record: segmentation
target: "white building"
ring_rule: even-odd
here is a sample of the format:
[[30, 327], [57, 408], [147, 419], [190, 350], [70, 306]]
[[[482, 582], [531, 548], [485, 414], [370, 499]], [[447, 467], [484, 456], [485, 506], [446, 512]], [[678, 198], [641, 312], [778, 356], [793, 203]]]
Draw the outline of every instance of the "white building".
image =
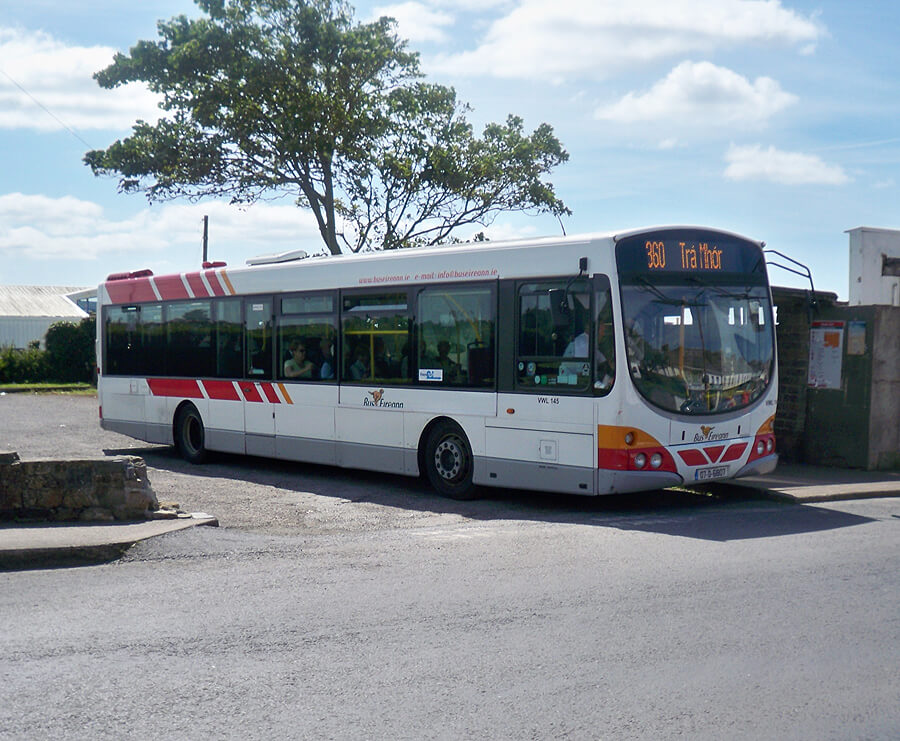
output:
[[850, 252], [849, 263], [849, 305], [881, 305], [900, 306], [900, 230], [868, 227], [858, 227], [848, 231]]
[[0, 347], [27, 348], [30, 342], [38, 340], [43, 348], [45, 334], [50, 326], [56, 322], [65, 321], [76, 323], [89, 315], [66, 295], [85, 291], [82, 287], [39, 286], [23, 286], [7, 285], [0, 287]]

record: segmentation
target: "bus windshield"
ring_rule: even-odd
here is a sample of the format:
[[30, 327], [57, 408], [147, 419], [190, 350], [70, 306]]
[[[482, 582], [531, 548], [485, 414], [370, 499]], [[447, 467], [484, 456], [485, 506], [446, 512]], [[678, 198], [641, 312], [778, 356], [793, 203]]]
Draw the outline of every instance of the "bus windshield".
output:
[[638, 391], [651, 403], [667, 411], [695, 415], [723, 412], [748, 406], [761, 396], [770, 382], [774, 356], [774, 336], [769, 295], [765, 285], [744, 286], [722, 281], [709, 283], [695, 277], [687, 277], [677, 281], [658, 282], [639, 275], [621, 286], [627, 360], [631, 377]]

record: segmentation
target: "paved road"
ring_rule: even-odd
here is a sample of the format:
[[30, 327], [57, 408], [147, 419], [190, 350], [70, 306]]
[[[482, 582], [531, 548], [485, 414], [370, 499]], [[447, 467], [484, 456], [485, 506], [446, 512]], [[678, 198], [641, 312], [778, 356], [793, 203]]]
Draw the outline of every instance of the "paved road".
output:
[[[656, 493], [629, 500], [579, 500], [490, 492], [488, 501], [459, 503], [438, 499], [414, 481], [228, 457], [199, 470], [182, 464], [164, 449], [145, 448], [157, 494], [218, 515], [224, 527], [195, 529], [142, 542], [121, 561], [106, 566], [0, 574], [0, 738], [513, 738], [892, 739], [900, 736], [900, 500], [880, 499], [803, 506]], [[91, 399], [0, 399], [0, 430], [12, 430], [23, 458], [62, 452], [86, 454], [92, 443], [120, 451], [130, 441], [95, 429], [96, 412]]]

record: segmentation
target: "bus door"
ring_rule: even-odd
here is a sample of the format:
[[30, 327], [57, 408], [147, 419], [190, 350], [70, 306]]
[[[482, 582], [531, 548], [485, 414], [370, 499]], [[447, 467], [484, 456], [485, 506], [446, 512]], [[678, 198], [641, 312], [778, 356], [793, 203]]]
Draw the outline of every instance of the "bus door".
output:
[[250, 297], [244, 304], [245, 356], [244, 381], [238, 382], [244, 399], [244, 421], [246, 454], [274, 457], [275, 451], [275, 406], [268, 399], [265, 386], [271, 386], [274, 354], [273, 339], [273, 316], [271, 299]]
[[333, 292], [292, 294], [276, 297], [276, 350], [275, 373], [278, 388], [284, 403], [276, 404], [276, 453], [279, 458], [329, 464], [335, 464], [335, 408], [338, 402], [337, 315], [337, 295]]
[[505, 474], [500, 464], [488, 474], [495, 484], [589, 494], [593, 493], [596, 462], [594, 402], [594, 357], [597, 351], [594, 345], [593, 291], [590, 280], [581, 278], [573, 280], [541, 280], [522, 282], [516, 288], [516, 325], [515, 342], [504, 362], [512, 362], [514, 370], [510, 392], [499, 393], [497, 419], [487, 421], [486, 439], [489, 458], [512, 459]]

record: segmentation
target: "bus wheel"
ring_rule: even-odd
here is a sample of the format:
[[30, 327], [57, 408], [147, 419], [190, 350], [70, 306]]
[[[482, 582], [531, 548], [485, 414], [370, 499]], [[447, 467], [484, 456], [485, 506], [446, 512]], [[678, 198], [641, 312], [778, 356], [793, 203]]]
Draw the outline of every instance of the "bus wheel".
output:
[[176, 447], [184, 459], [191, 463], [196, 464], [202, 463], [206, 459], [207, 453], [205, 446], [205, 432], [201, 416], [193, 404], [187, 404], [178, 411], [175, 421], [175, 441]]
[[433, 488], [442, 495], [461, 500], [472, 499], [477, 496], [472, 482], [473, 474], [473, 458], [470, 446], [463, 431], [455, 423], [445, 421], [438, 423], [431, 431], [426, 442], [424, 461], [426, 474]]

